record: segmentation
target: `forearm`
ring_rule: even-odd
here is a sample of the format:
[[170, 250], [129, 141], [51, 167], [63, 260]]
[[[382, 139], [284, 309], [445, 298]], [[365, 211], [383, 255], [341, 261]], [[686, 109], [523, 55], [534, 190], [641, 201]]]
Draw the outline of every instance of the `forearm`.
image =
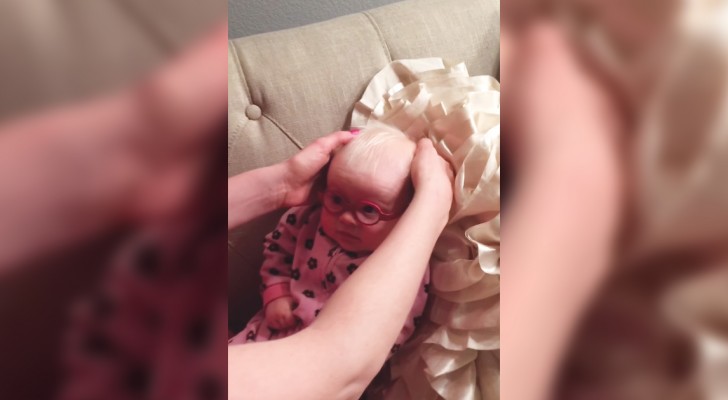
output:
[[270, 166], [239, 174], [228, 179], [228, 229], [232, 229], [252, 219], [282, 207], [285, 196], [285, 189], [282, 183], [285, 170], [283, 163]]
[[[605, 276], [611, 254], [617, 219], [617, 203], [614, 177], [591, 168], [578, 168], [558, 162], [525, 177], [506, 213], [504, 220], [502, 256], [503, 260], [501, 338], [502, 351], [509, 355], [502, 360], [503, 397], [530, 400], [547, 398], [562, 357], [576, 324]], [[517, 384], [526, 380], [530, 385]]]
[[[447, 207], [433, 205], [432, 197], [416, 197], [387, 239], [333, 295], [320, 315], [310, 328], [328, 342], [336, 344], [335, 348], [345, 348], [349, 362], [347, 368], [360, 385], [366, 386], [382, 366], [391, 348], [399, 334], [411, 309], [436, 241], [447, 220]], [[353, 312], [351, 304], [356, 304], [357, 308]]]
[[[404, 323], [413, 303], [435, 243], [447, 220], [447, 208], [428, 199], [416, 197], [387, 239], [337, 290], [329, 300], [319, 316], [310, 327], [292, 336], [277, 341], [229, 347], [228, 352], [229, 379], [228, 384], [230, 398], [275, 399], [299, 398], [304, 399], [356, 399], [381, 368]], [[275, 376], [288, 376], [297, 372], [302, 366], [306, 366], [307, 376], [321, 378], [296, 380], [283, 385], [276, 385]], [[258, 397], [247, 397], [254, 392]]]
[[0, 272], [9, 267], [78, 240], [91, 236], [119, 221], [121, 216], [121, 207], [125, 206], [139, 178], [138, 166], [132, 150], [134, 144], [125, 132], [139, 130], [133, 117], [135, 110], [132, 92], [126, 93], [49, 113], [41, 117], [28, 118], [11, 123], [0, 128], [0, 235]]
[[[168, 189], [168, 196], [178, 198], [159, 200], [159, 187], [167, 189], [177, 183], [178, 179], [158, 179], [171, 168], [160, 168], [191, 157], [224, 118], [226, 107], [226, 79], [227, 25], [222, 23], [212, 34], [171, 64], [155, 72], [141, 82], [105, 97], [31, 116], [0, 126], [0, 238], [0, 270], [95, 235], [128, 218], [138, 219], [156, 217], [157, 211], [171, 212], [185, 199]], [[179, 149], [186, 157], [180, 157], [173, 149]]]

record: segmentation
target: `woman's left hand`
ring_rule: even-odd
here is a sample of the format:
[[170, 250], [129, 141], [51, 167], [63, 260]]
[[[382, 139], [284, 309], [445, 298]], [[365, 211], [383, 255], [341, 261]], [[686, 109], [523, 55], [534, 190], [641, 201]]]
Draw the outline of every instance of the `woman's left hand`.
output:
[[315, 192], [314, 188], [318, 183], [319, 173], [329, 161], [333, 152], [353, 139], [354, 133], [347, 131], [338, 131], [318, 139], [306, 147], [294, 156], [282, 163], [285, 167], [284, 184], [284, 191], [285, 195], [282, 207], [292, 207], [308, 203]]

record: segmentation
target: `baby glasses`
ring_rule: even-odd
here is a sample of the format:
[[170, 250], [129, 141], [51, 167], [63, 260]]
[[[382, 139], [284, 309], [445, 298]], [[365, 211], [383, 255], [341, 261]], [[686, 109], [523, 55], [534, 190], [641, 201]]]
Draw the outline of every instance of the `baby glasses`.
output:
[[397, 218], [399, 214], [383, 212], [377, 204], [369, 201], [363, 200], [353, 206], [339, 194], [331, 191], [326, 191], [322, 196], [324, 208], [333, 215], [339, 215], [346, 211], [351, 211], [358, 222], [364, 225], [373, 225], [381, 221], [391, 220]]

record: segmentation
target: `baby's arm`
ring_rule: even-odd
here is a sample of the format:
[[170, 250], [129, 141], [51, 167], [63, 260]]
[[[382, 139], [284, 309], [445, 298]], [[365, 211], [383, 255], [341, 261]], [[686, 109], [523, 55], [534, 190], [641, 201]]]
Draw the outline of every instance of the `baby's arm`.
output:
[[265, 259], [260, 270], [263, 285], [262, 293], [265, 316], [269, 326], [275, 329], [285, 329], [292, 328], [296, 322], [292, 313], [293, 300], [290, 290], [290, 283], [293, 271], [292, 266], [296, 243], [296, 239], [300, 226], [301, 213], [305, 208], [297, 207], [289, 210], [284, 214], [273, 232], [269, 233], [265, 238], [264, 247], [264, 255]]

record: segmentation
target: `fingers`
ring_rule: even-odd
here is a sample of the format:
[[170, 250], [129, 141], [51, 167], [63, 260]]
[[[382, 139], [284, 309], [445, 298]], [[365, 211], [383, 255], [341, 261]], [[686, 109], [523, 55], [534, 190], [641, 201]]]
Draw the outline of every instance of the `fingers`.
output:
[[430, 149], [434, 150], [434, 147], [431, 140], [427, 138], [423, 138], [418, 141], [417, 145], [416, 154], [418, 153], [430, 151]]
[[276, 314], [267, 319], [268, 323], [269, 326], [275, 329], [279, 330], [287, 328], [287, 326], [285, 316]]
[[267, 307], [273, 307], [266, 310], [266, 320], [269, 326], [277, 330], [289, 329], [295, 327], [297, 323], [296, 317], [292, 314], [292, 299], [282, 298], [270, 303]]
[[286, 313], [286, 314], [274, 316], [268, 320], [268, 325], [273, 328], [279, 330], [288, 330], [292, 329], [296, 327], [297, 321], [294, 316], [290, 313]]
[[432, 157], [431, 152], [435, 152], [431, 139], [423, 138], [417, 142], [417, 146], [415, 150], [415, 154], [412, 163], [412, 168], [416, 169], [425, 166], [429, 164], [426, 160], [430, 157]]
[[316, 146], [317, 150], [323, 154], [330, 155], [333, 151], [347, 143], [352, 140], [355, 136], [352, 132], [348, 131], [338, 131], [318, 139], [314, 142], [314, 146]]
[[[449, 162], [439, 155], [435, 149], [431, 140], [426, 138], [418, 140], [415, 157], [419, 162], [420, 165], [416, 165], [417, 168], [423, 168], [430, 165], [433, 163], [437, 163], [445, 172], [451, 182], [454, 180], [454, 172]], [[415, 165], [414, 160], [412, 165]]]
[[285, 329], [289, 329], [294, 327], [295, 325], [295, 320], [292, 314], [293, 313], [288, 313], [287, 315], [283, 316], [281, 323], [282, 328]]
[[450, 164], [446, 161], [440, 157], [440, 162], [444, 165], [445, 171], [449, 180], [451, 184], [454, 183], [455, 178], [455, 174], [454, 170]]

